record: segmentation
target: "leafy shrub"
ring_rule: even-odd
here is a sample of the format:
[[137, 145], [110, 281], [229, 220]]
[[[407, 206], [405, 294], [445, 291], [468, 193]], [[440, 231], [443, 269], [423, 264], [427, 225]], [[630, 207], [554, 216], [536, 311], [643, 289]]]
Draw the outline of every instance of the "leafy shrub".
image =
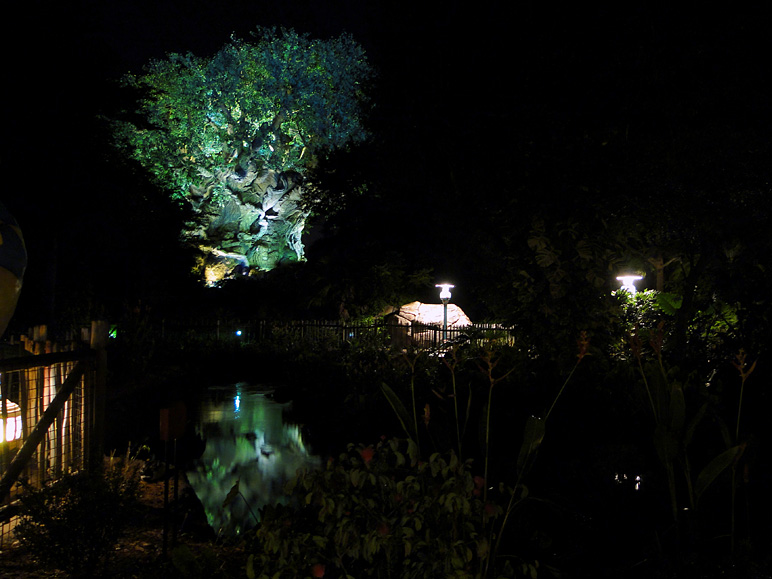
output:
[[446, 455], [433, 454], [427, 462], [420, 462], [414, 442], [389, 439], [368, 447], [350, 445], [337, 461], [330, 459], [324, 470], [301, 473], [288, 487], [293, 499], [290, 505], [265, 507], [261, 523], [254, 533], [247, 569], [249, 578], [311, 577], [397, 577], [401, 578], [452, 577], [481, 577], [491, 555], [490, 530], [494, 520], [502, 514], [500, 506], [483, 502], [483, 479], [472, 475], [469, 461], [461, 462], [453, 452]]
[[21, 501], [21, 521], [14, 531], [22, 546], [28, 549], [39, 562], [48, 567], [61, 569], [75, 576], [93, 576], [99, 569], [107, 554], [114, 545], [124, 529], [132, 507], [138, 498], [140, 481], [137, 462], [127, 460], [121, 461], [111, 459], [109, 463], [101, 472], [69, 474], [52, 484], [36, 489], [26, 485]]

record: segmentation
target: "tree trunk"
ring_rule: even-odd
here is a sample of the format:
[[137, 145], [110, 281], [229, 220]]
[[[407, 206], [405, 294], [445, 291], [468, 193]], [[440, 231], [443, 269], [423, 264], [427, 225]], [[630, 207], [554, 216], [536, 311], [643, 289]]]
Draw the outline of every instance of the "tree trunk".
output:
[[656, 274], [656, 291], [660, 292], [664, 292], [664, 271], [667, 266], [674, 262], [678, 258], [672, 258], [665, 263], [661, 253], [655, 257], [650, 257], [648, 260], [650, 264], [654, 266]]
[[702, 255], [698, 255], [688, 261], [690, 265], [684, 282], [682, 291], [683, 297], [681, 306], [676, 312], [674, 334], [674, 346], [673, 350], [677, 360], [679, 362], [685, 358], [687, 353], [688, 333], [689, 322], [694, 318], [695, 312], [695, 300], [696, 284], [704, 268], [705, 260]]
[[248, 169], [241, 174], [235, 173], [214, 176], [208, 184], [196, 209], [197, 219], [182, 236], [201, 251], [199, 269], [207, 285], [216, 285], [223, 280], [260, 271], [268, 271], [283, 263], [304, 260], [304, 248], [301, 237], [309, 213], [302, 205], [302, 180], [299, 174], [267, 171], [261, 173]]

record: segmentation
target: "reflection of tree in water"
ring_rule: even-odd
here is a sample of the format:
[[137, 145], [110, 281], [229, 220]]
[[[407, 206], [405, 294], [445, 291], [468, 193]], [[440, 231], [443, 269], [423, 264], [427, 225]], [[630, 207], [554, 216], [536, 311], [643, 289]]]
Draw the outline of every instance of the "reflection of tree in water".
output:
[[[208, 522], [218, 534], [233, 535], [254, 523], [250, 509], [256, 516], [264, 505], [284, 501], [283, 486], [300, 468], [313, 468], [319, 466], [319, 458], [310, 455], [303, 442], [299, 425], [284, 424], [283, 414], [288, 405], [274, 402], [261, 393], [246, 390], [245, 385], [238, 385], [225, 396], [219, 391], [209, 400], [203, 402], [198, 427], [206, 442], [206, 448], [195, 470], [188, 473], [188, 479], [207, 513]], [[239, 496], [223, 510], [223, 502], [236, 481], [249, 506]]]

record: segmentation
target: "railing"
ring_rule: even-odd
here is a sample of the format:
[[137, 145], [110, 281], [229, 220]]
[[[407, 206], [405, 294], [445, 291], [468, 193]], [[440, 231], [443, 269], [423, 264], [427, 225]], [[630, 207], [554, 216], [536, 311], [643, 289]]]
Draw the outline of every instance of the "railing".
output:
[[15, 484], [21, 479], [35, 488], [58, 479], [65, 473], [85, 470], [101, 463], [103, 426], [106, 325], [96, 321], [92, 326], [90, 342], [79, 350], [58, 352], [56, 346], [42, 341], [26, 340], [26, 349], [30, 354], [0, 361], [0, 419], [2, 423], [0, 439], [0, 546], [7, 541], [15, 524], [21, 487]]
[[213, 321], [185, 322], [163, 321], [158, 331], [161, 339], [181, 342], [204, 341], [255, 343], [270, 340], [325, 342], [331, 345], [357, 341], [397, 347], [440, 347], [444, 344], [463, 341], [479, 344], [487, 340], [496, 340], [510, 345], [514, 344], [514, 329], [496, 324], [477, 324], [461, 327], [448, 327], [446, 331], [441, 325], [412, 324], [406, 325], [381, 320], [364, 322], [311, 320], [299, 321], [253, 321], [215, 320]]

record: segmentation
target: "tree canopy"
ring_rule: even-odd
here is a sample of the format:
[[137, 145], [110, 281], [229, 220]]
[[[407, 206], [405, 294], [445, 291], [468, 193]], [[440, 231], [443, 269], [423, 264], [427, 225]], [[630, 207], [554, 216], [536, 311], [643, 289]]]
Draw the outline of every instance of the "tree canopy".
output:
[[149, 63], [142, 74], [126, 76], [126, 83], [139, 91], [137, 116], [115, 123], [118, 145], [150, 172], [154, 179], [176, 199], [191, 206], [196, 217], [182, 235], [202, 250], [202, 270], [211, 284], [239, 270], [269, 270], [281, 262], [304, 260], [301, 234], [313, 203], [302, 186], [304, 175], [329, 153], [366, 139], [363, 116], [368, 100], [364, 90], [373, 73], [362, 47], [348, 34], [328, 40], [313, 39], [292, 30], [257, 29], [255, 44], [234, 38], [210, 58], [178, 53]]

